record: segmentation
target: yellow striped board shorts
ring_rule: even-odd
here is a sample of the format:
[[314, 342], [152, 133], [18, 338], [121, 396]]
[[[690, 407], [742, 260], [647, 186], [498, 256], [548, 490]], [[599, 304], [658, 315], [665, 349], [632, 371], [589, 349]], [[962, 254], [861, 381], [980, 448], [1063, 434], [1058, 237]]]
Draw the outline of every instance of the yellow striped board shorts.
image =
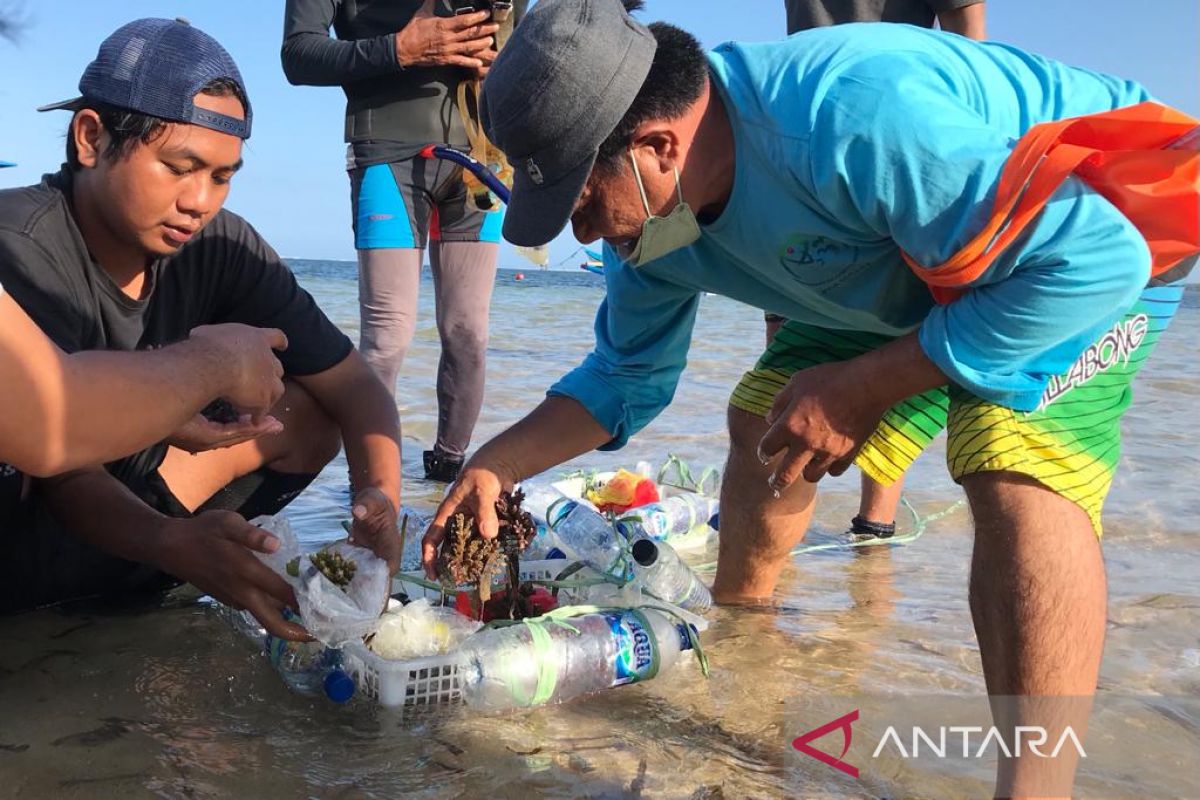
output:
[[[1101, 510], [1120, 458], [1120, 420], [1132, 397], [1132, 380], [1171, 320], [1182, 297], [1182, 285], [1147, 287], [1135, 305], [1088, 348], [1065, 373], [1051, 378], [1037, 410], [1018, 412], [978, 397], [954, 384], [905, 399], [889, 410], [857, 456], [855, 464], [872, 479], [887, 486], [897, 480], [944, 427], [948, 430], [947, 465], [954, 480], [982, 472], [1009, 471], [1027, 475], [1082, 508], [1088, 515], [1098, 536], [1101, 532]], [[819, 364], [848, 360], [889, 342], [891, 337], [869, 333], [821, 329], [790, 320], [784, 324], [752, 370], [745, 373], [729, 400], [732, 406], [765, 418], [776, 396], [795, 372]]]

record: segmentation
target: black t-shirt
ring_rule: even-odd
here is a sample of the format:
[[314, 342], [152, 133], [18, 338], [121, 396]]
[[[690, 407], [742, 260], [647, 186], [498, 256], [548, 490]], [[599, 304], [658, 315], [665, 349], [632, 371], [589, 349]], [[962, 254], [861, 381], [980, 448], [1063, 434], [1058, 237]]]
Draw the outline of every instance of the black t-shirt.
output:
[[0, 283], [57, 345], [67, 352], [102, 349], [131, 350], [161, 346], [185, 339], [195, 326], [233, 322], [284, 330], [290, 347], [279, 356], [288, 375], [314, 375], [340, 363], [353, 348], [349, 339], [327, 318], [274, 251], [245, 220], [222, 209], [207, 226], [173, 256], [156, 261], [149, 268], [144, 300], [127, 297], [90, 255], [69, 208], [70, 175], [65, 171], [44, 177], [40, 185], [0, 191]]
[[933, 27], [937, 14], [982, 2], [982, 0], [784, 0], [787, 14], [787, 30], [789, 34], [812, 28], [855, 22], [890, 22], [911, 24], [929, 28]]
[[[173, 256], [158, 260], [149, 267], [144, 300], [129, 299], [91, 257], [70, 210], [70, 174], [66, 170], [44, 177], [40, 185], [0, 191], [0, 284], [63, 351], [146, 349], [185, 340], [192, 328], [206, 324], [235, 323], [283, 329], [290, 344], [279, 356], [287, 374], [297, 376], [316, 374], [339, 364], [352, 350], [351, 342], [323, 313], [270, 246], [241, 217], [223, 210]], [[143, 453], [109, 466], [121, 478], [136, 464], [157, 465], [157, 460]]]

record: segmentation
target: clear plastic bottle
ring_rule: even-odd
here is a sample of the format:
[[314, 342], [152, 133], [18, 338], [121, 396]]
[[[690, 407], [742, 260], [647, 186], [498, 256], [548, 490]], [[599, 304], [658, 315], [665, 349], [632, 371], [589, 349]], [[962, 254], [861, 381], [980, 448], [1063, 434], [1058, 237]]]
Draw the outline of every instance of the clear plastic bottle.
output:
[[667, 498], [658, 502], [630, 509], [626, 516], [637, 516], [641, 520], [635, 523], [648, 538], [660, 541], [670, 536], [684, 535], [698, 525], [706, 524], [718, 510], [719, 504], [718, 499], [694, 493], [682, 493]]
[[561, 558], [565, 556], [552, 524], [565, 515], [566, 498], [548, 482], [540, 480], [528, 480], [521, 483], [520, 487], [525, 497], [521, 507], [533, 516], [537, 534], [522, 554], [522, 559], [535, 560]]
[[[284, 682], [290, 689], [302, 694], [324, 693], [329, 699], [339, 703], [346, 702], [356, 692], [353, 680], [342, 668], [341, 651], [328, 648], [318, 642], [293, 642], [270, 635], [248, 611], [233, 609], [223, 604], [214, 602], [215, 609], [234, 629], [245, 636], [265, 651], [273, 667], [278, 671]], [[283, 616], [290, 621], [297, 621], [297, 617], [286, 609]]]
[[479, 710], [509, 710], [565, 701], [571, 698], [625, 684], [649, 680], [683, 660], [681, 654], [691, 649], [687, 626], [654, 609], [622, 609], [566, 619], [568, 627], [550, 622], [540, 625], [546, 636], [535, 634], [527, 624], [481, 631], [469, 638], [461, 649], [460, 674], [464, 703]]
[[326, 672], [326, 646], [319, 642], [295, 642], [268, 635], [266, 642], [266, 649], [269, 660], [281, 676], [285, 684], [292, 690], [302, 694], [314, 694], [319, 690]]
[[627, 533], [624, 526], [619, 523], [616, 529], [602, 514], [587, 506], [573, 501], [562, 504], [563, 512], [553, 526], [553, 532], [558, 538], [559, 546], [569, 557], [585, 562], [596, 570], [622, 579], [626, 577], [622, 549]]
[[212, 607], [236, 632], [240, 633], [260, 647], [264, 647], [267, 634], [265, 630], [255, 617], [245, 610], [237, 610], [217, 601], [213, 600]]
[[565, 497], [549, 482], [544, 480], [533, 479], [520, 482], [519, 488], [525, 497], [521, 507], [538, 519], [545, 520], [549, 507]]
[[324, 694], [335, 702], [346, 702], [354, 693], [355, 687], [353, 681], [342, 668], [342, 655], [340, 650], [329, 648], [319, 642], [294, 642], [267, 635], [266, 647], [269, 660], [292, 691], [305, 695]]
[[430, 521], [429, 517], [407, 506], [402, 506], [399, 512], [397, 526], [405, 525], [404, 549], [401, 555], [401, 570], [416, 570], [421, 568], [422, 558], [422, 540]]
[[631, 549], [635, 579], [641, 585], [645, 592], [658, 599], [696, 613], [703, 613], [712, 606], [711, 592], [689, 566], [681, 560], [669, 543], [643, 538], [634, 542]]

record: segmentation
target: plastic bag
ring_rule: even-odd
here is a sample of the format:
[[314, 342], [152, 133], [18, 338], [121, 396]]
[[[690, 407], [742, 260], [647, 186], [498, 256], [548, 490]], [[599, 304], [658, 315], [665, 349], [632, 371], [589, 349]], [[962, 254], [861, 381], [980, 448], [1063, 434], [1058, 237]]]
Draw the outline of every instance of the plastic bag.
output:
[[422, 540], [432, 518], [408, 506], [401, 506], [398, 517], [398, 527], [406, 526], [403, 551], [401, 555], [400, 569], [404, 571], [415, 571], [421, 569], [422, 561]]
[[376, 631], [369, 643], [371, 650], [385, 659], [400, 660], [426, 657], [445, 653], [455, 648], [465, 639], [481, 627], [480, 623], [463, 616], [451, 608], [431, 605], [428, 599], [422, 598], [384, 614]]
[[[320, 549], [339, 554], [356, 565], [353, 578], [344, 590], [330, 580], [313, 565], [301, 547], [285, 516], [255, 518], [252, 523], [274, 534], [280, 541], [280, 547], [272, 554], [255, 553], [263, 562], [292, 586], [298, 602], [301, 622], [311, 635], [327, 646], [337, 648], [349, 641], [361, 638], [376, 630], [390, 593], [390, 577], [387, 563], [366, 549], [341, 541]], [[299, 561], [298, 575], [288, 574], [287, 563], [298, 557]]]

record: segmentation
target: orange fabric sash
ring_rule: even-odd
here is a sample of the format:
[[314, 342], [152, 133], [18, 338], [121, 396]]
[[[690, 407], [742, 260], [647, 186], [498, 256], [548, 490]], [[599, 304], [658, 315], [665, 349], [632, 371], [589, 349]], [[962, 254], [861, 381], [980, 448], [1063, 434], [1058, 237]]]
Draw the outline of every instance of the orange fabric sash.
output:
[[1187, 257], [1200, 253], [1200, 121], [1171, 108], [1150, 101], [1129, 107], [1036, 125], [1019, 139], [1001, 174], [991, 217], [982, 231], [946, 262], [933, 268], [924, 268], [903, 252], [906, 263], [930, 288], [939, 304], [949, 302], [959, 296], [1027, 228], [1063, 181], [1073, 173], [1120, 209], [1145, 237], [1152, 255], [1152, 275], [1160, 275]]

